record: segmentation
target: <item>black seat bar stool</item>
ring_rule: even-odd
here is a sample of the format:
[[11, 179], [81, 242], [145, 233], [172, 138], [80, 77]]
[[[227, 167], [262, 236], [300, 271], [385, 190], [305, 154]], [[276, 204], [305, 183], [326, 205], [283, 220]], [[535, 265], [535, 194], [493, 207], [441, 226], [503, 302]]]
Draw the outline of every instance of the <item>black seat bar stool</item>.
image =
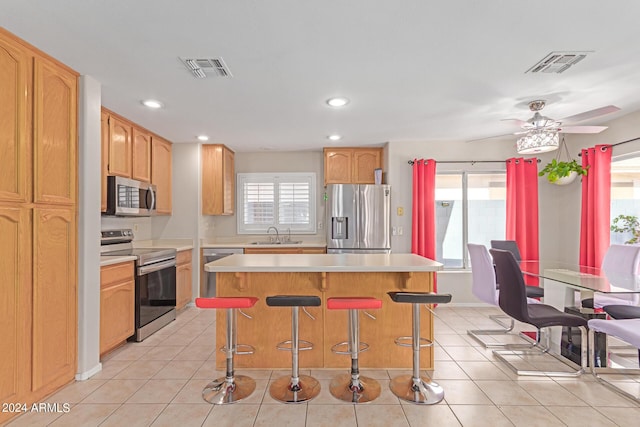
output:
[[[453, 297], [449, 294], [438, 294], [426, 292], [387, 292], [391, 299], [397, 303], [412, 303], [412, 336], [400, 337], [396, 338], [395, 343], [400, 346], [413, 347], [413, 374], [397, 376], [390, 381], [390, 389], [397, 397], [406, 401], [419, 404], [435, 404], [443, 400], [444, 396], [443, 388], [428, 378], [420, 377], [420, 347], [428, 347], [433, 345], [432, 341], [425, 338], [420, 337], [420, 304], [442, 304], [449, 303]], [[411, 344], [406, 342], [411, 339]]]
[[[220, 350], [226, 354], [226, 374], [224, 378], [219, 378], [212, 381], [203, 389], [202, 394], [204, 400], [213, 404], [227, 404], [234, 403], [249, 396], [256, 388], [255, 380], [247, 376], [241, 375], [235, 375], [233, 359], [235, 354], [253, 354], [254, 349], [251, 345], [237, 344], [237, 311], [243, 308], [252, 308], [259, 299], [255, 297], [214, 297], [212, 298], [196, 298], [195, 305], [200, 308], [226, 309], [226, 344]], [[239, 347], [247, 350], [239, 351]]]
[[[359, 310], [378, 309], [382, 308], [382, 301], [372, 297], [335, 297], [327, 299], [327, 310], [348, 310], [348, 340], [334, 345], [331, 349], [335, 354], [345, 354], [351, 356], [351, 368], [350, 373], [337, 376], [330, 382], [330, 392], [335, 398], [352, 403], [365, 403], [376, 399], [381, 393], [380, 383], [374, 379], [360, 375], [358, 359], [358, 353], [369, 350], [369, 344], [359, 342]], [[347, 347], [346, 351], [339, 351], [339, 347]]]
[[277, 344], [276, 348], [279, 350], [291, 351], [292, 355], [292, 365], [291, 376], [283, 376], [274, 381], [270, 387], [270, 395], [276, 400], [286, 403], [301, 403], [315, 398], [320, 392], [321, 387], [318, 381], [313, 377], [305, 375], [299, 375], [299, 351], [310, 350], [314, 347], [311, 342], [299, 339], [299, 309], [301, 306], [308, 316], [315, 320], [305, 309], [305, 307], [315, 306], [316, 307], [321, 305], [321, 299], [317, 296], [289, 295], [279, 295], [266, 298], [267, 305], [273, 307], [291, 307], [292, 314], [291, 329], [291, 340], [284, 341]]

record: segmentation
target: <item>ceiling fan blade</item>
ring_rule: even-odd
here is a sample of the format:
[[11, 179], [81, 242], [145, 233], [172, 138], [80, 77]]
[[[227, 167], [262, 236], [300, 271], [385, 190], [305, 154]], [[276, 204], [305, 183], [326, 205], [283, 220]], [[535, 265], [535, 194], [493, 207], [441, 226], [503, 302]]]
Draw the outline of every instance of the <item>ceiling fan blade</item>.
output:
[[593, 134], [600, 133], [608, 128], [605, 126], [561, 126], [558, 131], [562, 133], [583, 134]]
[[[485, 137], [469, 140], [468, 140], [464, 142], [470, 143], [488, 140], [491, 139], [499, 138], [509, 136], [516, 135], [513, 133], [507, 133], [509, 134], [496, 135]], [[517, 133], [521, 133], [523, 132], [519, 132]]]
[[501, 121], [515, 121], [516, 123], [519, 127], [523, 127], [523, 126], [528, 124], [528, 122], [518, 119], [510, 118], [508, 119], [501, 119]]
[[616, 112], [620, 110], [620, 108], [613, 105], [610, 105], [603, 107], [581, 113], [572, 116], [566, 117], [560, 120], [563, 123], [576, 123], [602, 116], [608, 114]]

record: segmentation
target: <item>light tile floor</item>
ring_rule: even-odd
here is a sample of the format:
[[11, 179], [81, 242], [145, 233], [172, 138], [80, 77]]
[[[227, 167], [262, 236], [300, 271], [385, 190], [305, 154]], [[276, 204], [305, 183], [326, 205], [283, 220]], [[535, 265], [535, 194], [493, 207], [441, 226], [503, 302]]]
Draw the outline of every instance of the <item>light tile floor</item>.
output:
[[[638, 425], [640, 406], [596, 382], [589, 373], [578, 378], [518, 377], [465, 333], [469, 329], [497, 327], [487, 316], [498, 313], [495, 308], [462, 308], [441, 306], [436, 309], [435, 329], [436, 333], [435, 371], [426, 372], [445, 388], [445, 400], [438, 405], [422, 406], [401, 402], [388, 390], [390, 378], [404, 371], [394, 370], [363, 370], [363, 374], [376, 378], [382, 385], [382, 395], [374, 402], [358, 406], [336, 400], [328, 392], [329, 381], [337, 370], [305, 370], [320, 380], [322, 391], [316, 399], [301, 405], [284, 405], [273, 400], [268, 393], [269, 382], [285, 372], [255, 369], [246, 372], [257, 381], [256, 392], [244, 401], [233, 405], [214, 406], [202, 401], [201, 391], [208, 381], [223, 374], [214, 369], [214, 345], [202, 345], [214, 341], [215, 313], [194, 308], [183, 311], [174, 322], [141, 343], [129, 343], [109, 355], [103, 362], [103, 370], [87, 381], [70, 384], [49, 398], [47, 402], [68, 403], [72, 406], [69, 413], [28, 413], [11, 421], [10, 426], [202, 426], [407, 426], [551, 426], [625, 426]], [[539, 359], [527, 358], [519, 361], [550, 369], [565, 368], [550, 355]], [[624, 377], [622, 384], [630, 390], [640, 390], [640, 378]]]

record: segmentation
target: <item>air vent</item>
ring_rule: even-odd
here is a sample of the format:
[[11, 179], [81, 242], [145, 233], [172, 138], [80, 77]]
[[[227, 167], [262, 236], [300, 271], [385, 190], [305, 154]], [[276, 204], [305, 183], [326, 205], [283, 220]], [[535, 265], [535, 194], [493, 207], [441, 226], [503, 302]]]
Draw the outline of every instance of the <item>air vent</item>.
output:
[[572, 66], [576, 64], [586, 57], [588, 53], [594, 53], [592, 52], [583, 51], [581, 52], [552, 52], [524, 73], [562, 73]]
[[179, 58], [193, 75], [198, 78], [205, 78], [210, 75], [216, 77], [232, 77], [232, 75], [222, 58]]

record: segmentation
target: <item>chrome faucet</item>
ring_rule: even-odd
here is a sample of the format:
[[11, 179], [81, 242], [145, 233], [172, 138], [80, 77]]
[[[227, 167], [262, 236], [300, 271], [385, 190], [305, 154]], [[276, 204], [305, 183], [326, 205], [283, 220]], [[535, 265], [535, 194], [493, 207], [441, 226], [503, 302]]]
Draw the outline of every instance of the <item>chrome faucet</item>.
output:
[[[267, 230], [267, 235], [269, 235], [269, 233], [271, 230], [271, 229], [275, 230], [276, 234], [275, 244], [276, 243], [280, 243], [279, 232], [277, 228], [273, 226], [270, 226]], [[273, 243], [275, 242], [269, 237], [269, 240]]]

